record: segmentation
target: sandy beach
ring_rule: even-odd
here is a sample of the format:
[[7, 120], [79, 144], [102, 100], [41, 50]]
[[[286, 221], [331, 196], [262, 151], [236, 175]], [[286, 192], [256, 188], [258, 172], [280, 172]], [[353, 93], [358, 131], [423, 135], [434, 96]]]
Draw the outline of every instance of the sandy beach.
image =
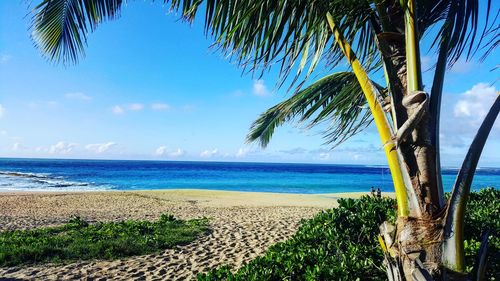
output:
[[267, 193], [197, 190], [159, 190], [147, 191], [64, 193], [32, 193], [16, 192], [0, 194], [0, 230], [7, 230], [59, 225], [65, 223], [72, 216], [79, 216], [90, 222], [101, 221], [116, 221], [128, 219], [157, 219], [162, 214], [168, 213], [182, 219], [209, 217], [211, 232], [189, 244], [153, 254], [111, 261], [87, 261], [61, 265], [39, 265], [8, 268], [0, 268], [0, 278], [14, 278], [24, 280], [164, 280], [190, 280], [198, 273], [226, 264], [237, 268], [261, 254], [271, 245], [287, 239], [297, 230], [300, 220], [309, 218], [321, 210], [336, 207], [336, 198], [345, 197], [358, 197], [365, 193], [345, 193], [314, 195]]

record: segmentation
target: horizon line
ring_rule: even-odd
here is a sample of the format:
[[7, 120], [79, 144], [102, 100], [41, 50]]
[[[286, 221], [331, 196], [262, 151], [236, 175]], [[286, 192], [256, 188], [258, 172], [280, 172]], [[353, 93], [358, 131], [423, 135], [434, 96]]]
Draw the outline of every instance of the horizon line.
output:
[[[253, 161], [235, 161], [213, 160], [183, 160], [161, 159], [114, 159], [92, 158], [62, 158], [40, 157], [0, 157], [0, 160], [10, 159], [21, 160], [62, 160], [91, 161], [136, 161], [159, 162], [191, 162], [214, 163], [242, 163], [265, 164], [294, 164], [317, 165], [324, 165], [322, 166], [331, 165], [354, 166], [371, 166], [381, 168], [388, 168], [388, 165], [378, 164], [358, 164], [336, 163], [324, 163], [302, 162], [275, 162]], [[448, 169], [460, 169], [460, 166], [444, 166], [441, 168]], [[487, 168], [500, 168], [495, 166], [481, 166], [476, 169]]]

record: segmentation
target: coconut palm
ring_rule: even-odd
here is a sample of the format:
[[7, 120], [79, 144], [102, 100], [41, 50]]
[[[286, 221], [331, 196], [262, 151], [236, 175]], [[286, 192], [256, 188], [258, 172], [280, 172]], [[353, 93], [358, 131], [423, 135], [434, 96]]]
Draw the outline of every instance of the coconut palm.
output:
[[[312, 0], [256, 0], [252, 1], [232, 0], [164, 0], [171, 10], [180, 11], [185, 21], [192, 21], [201, 10], [204, 17], [206, 31], [223, 53], [227, 54], [244, 68], [256, 72], [262, 71], [276, 64], [281, 68], [278, 86], [288, 83], [294, 95], [262, 114], [252, 127], [248, 139], [266, 145], [277, 127], [291, 119], [311, 120], [311, 126], [326, 120], [332, 124], [326, 132], [330, 142], [337, 144], [357, 133], [374, 120], [380, 135], [393, 180], [397, 203], [397, 225], [385, 223], [381, 226], [380, 244], [385, 254], [385, 264], [389, 280], [464, 280], [468, 278], [465, 274], [463, 231], [464, 212], [473, 176], [483, 147], [500, 109], [500, 96], [496, 99], [480, 128], [467, 154], [448, 201], [444, 198], [441, 177], [439, 151], [439, 122], [442, 91], [446, 69], [462, 57], [470, 58], [480, 50], [484, 59], [499, 43], [497, 14], [492, 13], [492, 0], [462, 0]], [[33, 9], [32, 28], [33, 39], [44, 55], [56, 62], [71, 63], [83, 56], [88, 34], [105, 20], [117, 18], [124, 3], [122, 0], [44, 0]], [[438, 55], [431, 93], [423, 92], [419, 42], [426, 33], [434, 37], [432, 48]], [[349, 63], [350, 71], [331, 73], [301, 90], [302, 85], [319, 65], [331, 69], [345, 61]], [[368, 76], [383, 70], [386, 80], [385, 86], [375, 83]], [[473, 278], [479, 280], [484, 272], [485, 262], [477, 262]], [[479, 256], [483, 257], [488, 239], [485, 237]]]

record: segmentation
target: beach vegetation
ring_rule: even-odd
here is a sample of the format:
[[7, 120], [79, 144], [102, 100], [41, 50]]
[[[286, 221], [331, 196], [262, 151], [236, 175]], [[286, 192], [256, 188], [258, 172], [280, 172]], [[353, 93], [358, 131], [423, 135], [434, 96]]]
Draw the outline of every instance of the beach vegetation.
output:
[[[267, 144], [278, 126], [294, 119], [312, 120], [312, 125], [325, 121], [330, 123], [326, 136], [329, 143], [335, 145], [358, 133], [371, 122], [375, 123], [392, 177], [397, 205], [397, 220], [383, 223], [378, 241], [384, 252], [384, 261], [377, 265], [386, 269], [388, 280], [465, 280], [467, 267], [465, 245], [465, 212], [475, 171], [483, 148], [500, 109], [500, 95], [496, 98], [481, 124], [460, 168], [450, 198], [445, 198], [441, 170], [439, 135], [440, 131], [441, 100], [446, 71], [460, 59], [485, 58], [498, 46], [499, 18], [491, 0], [353, 0], [305, 1], [263, 0], [249, 1], [227, 0], [164, 0], [173, 11], [180, 11], [183, 19], [190, 22], [200, 13], [204, 16], [206, 32], [214, 38], [217, 49], [230, 57], [245, 69], [260, 74], [276, 64], [281, 68], [277, 86], [289, 83], [291, 98], [265, 112], [253, 124], [248, 140]], [[76, 62], [84, 52], [88, 34], [106, 20], [118, 18], [125, 1], [120, 0], [41, 0], [33, 7], [32, 36], [35, 44], [49, 59], [66, 63]], [[437, 55], [430, 91], [426, 90], [422, 81], [420, 42], [425, 35], [429, 39], [431, 51]], [[479, 280], [487, 263], [484, 257], [489, 243], [486, 234], [476, 255], [484, 262], [477, 263], [474, 279]], [[317, 66], [323, 66], [330, 74], [304, 88]], [[345, 62], [350, 66], [344, 72], [336, 72], [336, 67]], [[377, 84], [372, 78], [379, 75], [385, 77], [385, 83]]]
[[[197, 276], [199, 281], [244, 280], [349, 280], [387, 280], [385, 269], [380, 266], [384, 258], [384, 253], [377, 243], [379, 231], [379, 227], [384, 221], [395, 222], [397, 217], [394, 199], [371, 197], [366, 196], [359, 199], [338, 199], [339, 207], [323, 211], [311, 219], [303, 221], [298, 231], [289, 240], [275, 244], [269, 248], [263, 256], [258, 257], [236, 271], [227, 265]], [[472, 191], [465, 216], [467, 225], [465, 233], [465, 251], [466, 262], [472, 265], [476, 263], [476, 256], [482, 240], [481, 234], [483, 230], [488, 230], [490, 240], [490, 248], [487, 254], [490, 262], [485, 273], [484, 280], [498, 280], [500, 273], [500, 190], [492, 188], [487, 188], [477, 192]], [[466, 272], [471, 273], [474, 267], [468, 266]]]
[[59, 263], [82, 260], [105, 259], [109, 260], [131, 256], [154, 253], [158, 251], [191, 242], [208, 231], [208, 219], [179, 220], [170, 215], [162, 215], [157, 221], [147, 221], [129, 220], [118, 222], [106, 222], [90, 223], [78, 217], [71, 218], [68, 223], [61, 226], [8, 231], [0, 232], [0, 266], [15, 266], [25, 264], [54, 262]]

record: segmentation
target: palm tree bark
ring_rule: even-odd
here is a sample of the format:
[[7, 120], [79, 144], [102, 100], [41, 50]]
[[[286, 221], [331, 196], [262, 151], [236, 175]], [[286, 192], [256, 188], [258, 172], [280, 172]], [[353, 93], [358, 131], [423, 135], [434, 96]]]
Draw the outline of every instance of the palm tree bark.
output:
[[[380, 50], [385, 62], [391, 64], [387, 67], [391, 86], [393, 107], [397, 113], [395, 123], [398, 130], [410, 130], [405, 138], [398, 140], [401, 153], [404, 160], [404, 167], [410, 176], [412, 188], [417, 197], [419, 212], [419, 216], [398, 217], [395, 229], [395, 241], [388, 245], [393, 256], [385, 264], [400, 265], [400, 280], [412, 280], [416, 278], [423, 280], [441, 279], [442, 273], [442, 238], [443, 221], [441, 209], [441, 195], [438, 191], [436, 168], [436, 152], [431, 143], [430, 121], [431, 117], [428, 108], [427, 99], [418, 101], [417, 104], [407, 101], [417, 96], [417, 91], [422, 90], [419, 65], [418, 36], [415, 23], [411, 26], [414, 30], [408, 29], [408, 24], [404, 24], [404, 13], [389, 13], [391, 17], [390, 21], [396, 23], [390, 31], [382, 33], [377, 36], [380, 43]], [[408, 61], [412, 59], [416, 60], [412, 65], [417, 69], [408, 69]], [[388, 271], [388, 276], [394, 275], [394, 268]], [[408, 12], [410, 21], [416, 14]], [[418, 115], [419, 120], [412, 120]], [[421, 93], [423, 97], [428, 95]]]
[[[430, 118], [429, 111], [426, 109], [419, 124], [414, 129], [412, 137], [400, 143], [401, 152], [404, 158], [406, 168], [412, 180], [413, 187], [419, 199], [419, 205], [422, 213], [430, 217], [440, 210], [439, 197], [437, 191], [435, 167], [435, 153], [430, 141], [429, 120]], [[389, 78], [393, 80], [393, 103], [397, 113], [396, 118], [396, 124], [400, 127], [408, 120], [408, 116], [412, 114], [412, 109], [403, 105], [403, 98], [410, 94], [407, 90], [407, 74], [405, 52], [404, 35], [397, 33], [383, 33], [378, 36], [381, 45], [382, 55], [390, 60], [392, 69]]]

